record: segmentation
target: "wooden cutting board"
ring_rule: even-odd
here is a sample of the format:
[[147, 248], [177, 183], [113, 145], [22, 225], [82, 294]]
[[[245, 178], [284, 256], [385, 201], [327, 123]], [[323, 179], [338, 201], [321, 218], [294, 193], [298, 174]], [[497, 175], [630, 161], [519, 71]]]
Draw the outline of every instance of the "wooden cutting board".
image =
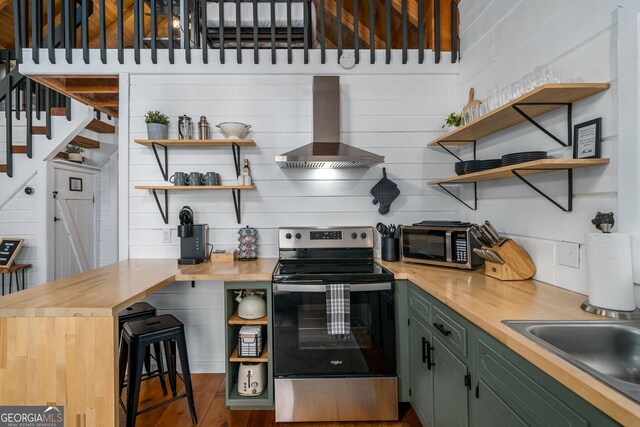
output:
[[475, 95], [474, 93], [474, 89], [472, 86], [469, 91], [468, 103], [463, 107], [463, 112], [466, 112], [472, 108], [480, 105], [481, 101], [474, 99]]

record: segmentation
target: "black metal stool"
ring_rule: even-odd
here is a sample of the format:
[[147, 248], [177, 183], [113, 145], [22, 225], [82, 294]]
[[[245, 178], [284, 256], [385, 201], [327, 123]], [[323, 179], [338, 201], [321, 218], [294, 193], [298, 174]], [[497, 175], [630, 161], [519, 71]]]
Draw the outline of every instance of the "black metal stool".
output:
[[[126, 427], [135, 427], [136, 416], [182, 398], [187, 397], [192, 422], [196, 424], [197, 420], [190, 374], [184, 327], [183, 323], [172, 315], [166, 314], [150, 318], [131, 321], [124, 324], [120, 345], [120, 395], [122, 391], [126, 367], [129, 366], [129, 378], [127, 386]], [[164, 342], [166, 359], [170, 384], [173, 397], [165, 401], [138, 412], [139, 393], [142, 380], [142, 371], [145, 350], [149, 345]], [[177, 396], [176, 344], [182, 368], [182, 379], [185, 387], [186, 393]], [[158, 364], [160, 367], [162, 361], [158, 360]], [[124, 407], [122, 399], [120, 403]]]
[[[136, 320], [153, 317], [157, 316], [157, 311], [155, 307], [148, 303], [144, 302], [138, 302], [120, 312], [118, 316], [119, 320], [119, 340], [121, 338], [123, 325], [128, 321]], [[163, 395], [167, 395], [166, 384], [164, 378], [164, 371], [158, 369], [154, 377], [154, 373], [151, 369], [151, 354], [148, 347], [145, 352], [145, 357], [144, 366], [148, 377], [152, 378], [159, 375], [163, 393]], [[160, 342], [154, 345], [155, 360], [161, 359], [161, 355]], [[121, 384], [121, 388], [125, 385]]]

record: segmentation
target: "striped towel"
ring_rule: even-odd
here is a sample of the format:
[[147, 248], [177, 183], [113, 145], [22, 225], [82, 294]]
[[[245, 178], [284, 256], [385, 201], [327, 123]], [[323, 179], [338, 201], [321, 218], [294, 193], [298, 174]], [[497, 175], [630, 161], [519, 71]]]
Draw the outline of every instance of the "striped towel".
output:
[[328, 284], [326, 288], [327, 330], [329, 335], [350, 335], [350, 284]]

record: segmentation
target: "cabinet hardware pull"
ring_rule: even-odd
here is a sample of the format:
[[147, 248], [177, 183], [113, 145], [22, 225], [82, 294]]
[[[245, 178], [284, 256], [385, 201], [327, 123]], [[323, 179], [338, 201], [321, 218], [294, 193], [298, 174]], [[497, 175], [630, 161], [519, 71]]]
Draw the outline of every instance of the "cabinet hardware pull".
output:
[[444, 325], [436, 322], [433, 322], [433, 326], [446, 336], [450, 335], [451, 333], [451, 331], [444, 328]]
[[435, 348], [431, 346], [429, 340], [425, 340], [426, 344], [426, 361], [428, 370], [431, 370], [431, 367], [436, 365], [434, 364], [436, 363], [432, 363], [432, 351]]
[[426, 350], [426, 341], [425, 337], [422, 337], [422, 362], [425, 363], [427, 359]]
[[475, 397], [478, 398], [479, 398], [479, 383], [477, 383], [475, 390]]
[[467, 373], [464, 378], [464, 383], [465, 387], [467, 387], [470, 391], [472, 386], [471, 383], [471, 377], [470, 373]]

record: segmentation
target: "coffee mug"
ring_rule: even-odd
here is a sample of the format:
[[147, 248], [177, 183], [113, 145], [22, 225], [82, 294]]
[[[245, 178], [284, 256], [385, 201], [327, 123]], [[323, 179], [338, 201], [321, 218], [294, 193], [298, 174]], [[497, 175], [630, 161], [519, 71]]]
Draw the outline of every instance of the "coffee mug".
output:
[[201, 185], [202, 175], [201, 173], [197, 172], [192, 172], [187, 176], [186, 183], [189, 186], [197, 186]]
[[219, 175], [215, 172], [208, 172], [202, 176], [202, 184], [206, 186], [213, 186], [220, 185], [218, 180]]
[[186, 184], [187, 174], [183, 172], [177, 172], [169, 178], [169, 182], [173, 183], [176, 186], [185, 186]]

